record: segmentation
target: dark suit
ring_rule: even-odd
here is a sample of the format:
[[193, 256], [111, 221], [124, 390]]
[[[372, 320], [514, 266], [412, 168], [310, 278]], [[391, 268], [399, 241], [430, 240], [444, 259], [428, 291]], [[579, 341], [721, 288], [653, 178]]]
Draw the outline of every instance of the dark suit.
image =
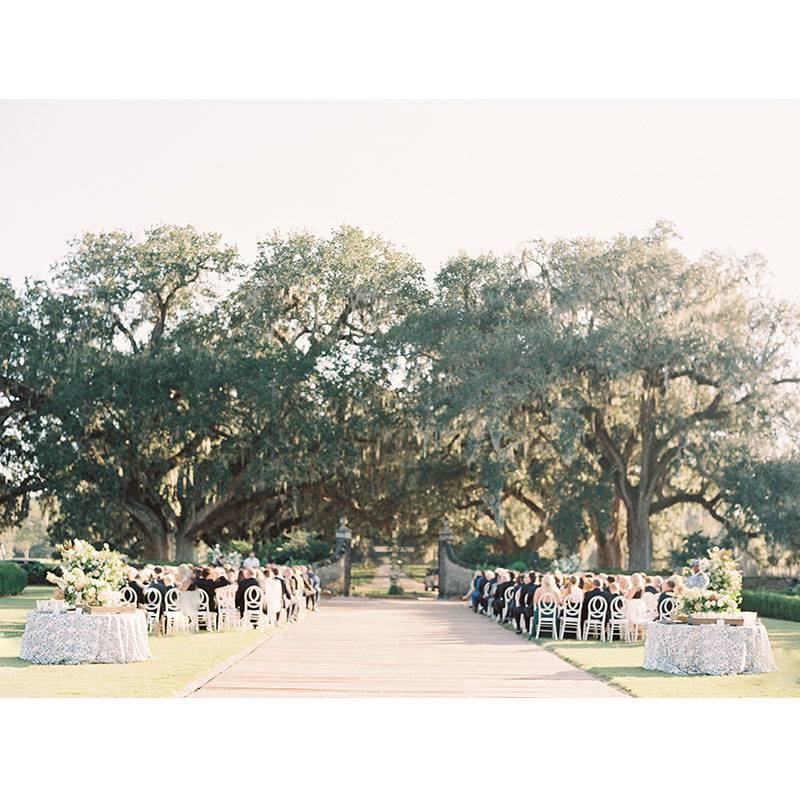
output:
[[247, 589], [252, 586], [259, 586], [258, 581], [254, 578], [246, 578], [238, 582], [236, 595], [235, 598], [235, 603], [238, 610], [243, 614], [244, 612], [244, 596]]
[[136, 605], [145, 605], [145, 594], [144, 587], [136, 581], [128, 581], [127, 586], [133, 590], [135, 594], [136, 598]]
[[530, 626], [530, 620], [533, 613], [533, 596], [535, 592], [539, 587], [534, 582], [527, 584], [523, 584], [520, 590], [518, 604], [514, 607], [513, 614], [514, 621], [516, 628], [520, 631], [524, 628], [526, 631]]
[[194, 582], [194, 588], [204, 590], [208, 596], [209, 600], [209, 610], [212, 612], [216, 612], [216, 601], [215, 594], [216, 582], [206, 578], [197, 578]]
[[674, 599], [675, 597], [674, 592], [668, 591], [664, 591], [658, 596], [657, 603], [657, 611], [660, 618], [661, 612], [661, 607], [664, 600], [669, 599]]
[[649, 585], [645, 587], [645, 592], [654, 594], [658, 594], [658, 591], [655, 586]]
[[515, 585], [515, 581], [505, 581], [505, 582], [497, 584], [493, 600], [493, 611], [496, 616], [502, 616], [505, 600], [504, 595], [506, 590]]
[[605, 621], [607, 621], [609, 616], [609, 609], [610, 603], [613, 598], [612, 594], [606, 590], [598, 588], [593, 588], [584, 594], [583, 605], [581, 611], [581, 628], [588, 617], [588, 610], [589, 604], [594, 597], [602, 597], [606, 602], [606, 608]]

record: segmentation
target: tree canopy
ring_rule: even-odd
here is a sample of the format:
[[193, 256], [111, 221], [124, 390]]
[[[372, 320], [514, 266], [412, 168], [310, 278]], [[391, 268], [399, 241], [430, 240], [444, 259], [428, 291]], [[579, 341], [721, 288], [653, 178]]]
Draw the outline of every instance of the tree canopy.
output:
[[304, 233], [266, 237], [249, 265], [218, 236], [188, 227], [158, 226], [140, 236], [118, 231], [83, 235], [46, 282], [29, 283], [20, 293], [0, 282], [0, 510], [6, 523], [23, 519], [32, 496], [49, 505], [52, 535], [79, 533], [151, 557], [189, 559], [198, 541], [244, 540], [264, 543], [295, 529], [331, 530], [344, 512], [360, 530], [378, 539], [398, 530], [424, 541], [446, 516], [461, 532], [492, 536], [506, 553], [535, 553], [544, 547], [561, 556], [592, 545], [602, 565], [648, 569], [653, 555], [652, 520], [675, 505], [694, 504], [706, 510], [740, 543], [755, 535], [795, 549], [799, 545], [797, 477], [797, 309], [768, 295], [760, 257], [683, 256], [670, 226], [661, 222], [644, 235], [531, 242], [510, 256], [460, 254], [446, 263], [430, 283], [416, 259], [382, 238], [345, 226], [325, 238]]

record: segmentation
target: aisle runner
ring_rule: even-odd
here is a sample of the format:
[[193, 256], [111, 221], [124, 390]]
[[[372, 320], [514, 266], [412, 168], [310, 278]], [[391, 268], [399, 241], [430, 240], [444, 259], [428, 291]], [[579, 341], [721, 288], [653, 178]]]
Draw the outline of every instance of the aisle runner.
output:
[[324, 601], [321, 610], [275, 639], [269, 640], [195, 692], [194, 697], [303, 696], [375, 697], [380, 696], [535, 697], [622, 697], [622, 693], [483, 618], [479, 618], [458, 602], [343, 598]]

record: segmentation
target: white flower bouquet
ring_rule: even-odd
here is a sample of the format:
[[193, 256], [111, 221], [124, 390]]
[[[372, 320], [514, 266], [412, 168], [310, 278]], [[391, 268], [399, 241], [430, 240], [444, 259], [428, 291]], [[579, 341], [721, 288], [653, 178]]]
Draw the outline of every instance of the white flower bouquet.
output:
[[126, 566], [121, 555], [117, 552], [110, 550], [107, 544], [98, 550], [84, 540], [76, 539], [57, 547], [61, 554], [62, 576], [57, 576], [50, 572], [46, 576], [48, 581], [56, 586], [66, 602], [71, 605], [110, 606], [119, 604], [121, 599], [121, 590], [125, 583], [125, 574]]
[[687, 589], [681, 598], [682, 602], [681, 613], [688, 616], [719, 616], [730, 615], [738, 613], [738, 602], [731, 596], [711, 589]]

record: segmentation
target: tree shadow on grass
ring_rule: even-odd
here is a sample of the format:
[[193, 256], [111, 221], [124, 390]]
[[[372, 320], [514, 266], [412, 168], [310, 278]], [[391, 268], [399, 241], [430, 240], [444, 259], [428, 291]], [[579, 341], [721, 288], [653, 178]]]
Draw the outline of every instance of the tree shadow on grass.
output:
[[0, 624], [0, 638], [18, 638], [22, 636], [25, 628], [25, 623], [6, 623], [4, 624]]
[[29, 662], [25, 661], [18, 657], [0, 657], [0, 668], [23, 668], [35, 666]]

